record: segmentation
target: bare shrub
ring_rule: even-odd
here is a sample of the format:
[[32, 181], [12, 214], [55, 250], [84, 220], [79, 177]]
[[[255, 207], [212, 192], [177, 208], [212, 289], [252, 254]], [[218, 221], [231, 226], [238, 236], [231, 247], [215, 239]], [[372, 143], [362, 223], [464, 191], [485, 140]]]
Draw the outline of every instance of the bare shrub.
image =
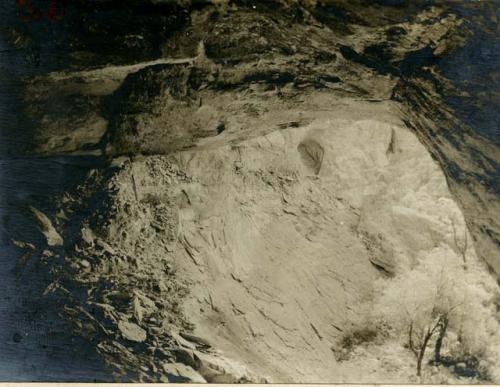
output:
[[355, 327], [348, 331], [343, 334], [339, 339], [338, 345], [334, 348], [332, 348], [337, 361], [345, 361], [350, 359], [353, 351], [356, 347], [367, 343], [371, 343], [375, 341], [381, 332], [374, 326], [369, 327]]
[[[416, 360], [416, 373], [420, 377], [430, 348], [433, 348], [433, 362], [446, 365], [446, 362], [455, 364], [462, 359], [483, 358], [488, 357], [497, 358], [491, 340], [498, 340], [498, 322], [494, 322], [492, 296], [483, 287], [482, 281], [488, 281], [479, 277], [479, 272], [465, 271], [456, 259], [456, 255], [447, 258], [422, 261], [414, 268], [398, 275], [394, 278], [381, 281], [380, 297], [375, 301], [375, 317], [388, 323], [394, 334], [403, 338], [405, 347], [414, 353]], [[447, 339], [450, 332], [459, 338], [449, 345], [446, 359], [442, 352], [447, 346]], [[487, 354], [481, 349], [490, 347], [494, 350]], [[453, 358], [457, 360], [449, 362]]]

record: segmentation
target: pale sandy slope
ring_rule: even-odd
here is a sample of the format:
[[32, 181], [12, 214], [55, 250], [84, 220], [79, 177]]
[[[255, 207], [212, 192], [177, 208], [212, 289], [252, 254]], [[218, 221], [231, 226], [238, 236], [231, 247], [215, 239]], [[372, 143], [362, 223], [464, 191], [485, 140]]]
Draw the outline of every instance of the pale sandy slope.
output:
[[[166, 203], [178, 213], [169, 217], [170, 230], [175, 234], [173, 243], [165, 243], [158, 234], [145, 242], [143, 261], [166, 255], [178, 270], [177, 276], [187, 282], [190, 292], [181, 305], [189, 321], [194, 324], [194, 334], [209, 341], [213, 347], [209, 358], [227, 358], [224, 370], [235, 376], [249, 375], [275, 382], [412, 382], [412, 354], [401, 349], [401, 354], [373, 356], [361, 361], [338, 363], [335, 357], [341, 335], [363, 320], [370, 311], [374, 284], [387, 278], [389, 273], [403, 273], [421, 260], [446, 252], [459, 266], [462, 261], [455, 242], [453, 224], [460, 239], [464, 234], [464, 218], [450, 194], [443, 173], [414, 135], [400, 122], [397, 107], [389, 102], [375, 103], [340, 101], [328, 111], [316, 111], [317, 119], [306, 126], [276, 130], [261, 136], [230, 142], [231, 132], [203, 140], [195, 150], [183, 151], [167, 157], [154, 156], [135, 161], [121, 172], [119, 202], [132, 206], [136, 199], [156, 197], [162, 207]], [[109, 236], [109, 242], [126, 251], [141, 228], [149, 225], [148, 214], [132, 222], [125, 222]], [[164, 175], [174, 167], [187, 175], [183, 181], [173, 181]], [[466, 254], [470, 265], [484, 271], [471, 247]], [[396, 365], [403, 355], [407, 370]], [[120, 240], [124, 227], [129, 237]], [[135, 191], [129, 178], [132, 172], [135, 183]]]

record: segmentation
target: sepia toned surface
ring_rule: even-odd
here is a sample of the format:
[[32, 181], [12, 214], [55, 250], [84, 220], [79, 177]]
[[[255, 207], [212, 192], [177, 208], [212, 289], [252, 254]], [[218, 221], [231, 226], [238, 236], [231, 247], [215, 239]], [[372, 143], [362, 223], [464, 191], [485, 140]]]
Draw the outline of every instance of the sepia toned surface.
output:
[[383, 383], [486, 384], [500, 381], [498, 171], [498, 7], [496, 2], [386, 1], [88, 1], [71, 2], [14, 2], [3, 11], [1, 71], [1, 132], [2, 300], [0, 378], [6, 381], [86, 381], [230, 383]]

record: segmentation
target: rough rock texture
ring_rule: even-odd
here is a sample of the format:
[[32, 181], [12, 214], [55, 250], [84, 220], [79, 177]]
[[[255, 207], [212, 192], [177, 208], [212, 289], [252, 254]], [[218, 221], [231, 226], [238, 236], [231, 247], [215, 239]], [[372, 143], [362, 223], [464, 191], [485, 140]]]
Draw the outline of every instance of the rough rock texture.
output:
[[[29, 80], [27, 87], [28, 114], [35, 129], [35, 150], [43, 154], [94, 155], [110, 160], [107, 168], [90, 171], [85, 182], [59, 205], [66, 216], [57, 222], [67, 250], [63, 264], [53, 267], [54, 285], [49, 289], [68, 301], [63, 311], [78, 333], [92, 341], [120, 380], [218, 382], [418, 382], [399, 361], [411, 357], [410, 351], [390, 352], [383, 336], [367, 337], [369, 355], [354, 351], [344, 360], [345, 335], [360, 324], [373, 306], [376, 286], [406, 272], [422, 262], [452, 256], [453, 267], [463, 267], [459, 279], [492, 293], [484, 298], [485, 307], [494, 309], [495, 281], [487, 274], [486, 261], [494, 275], [500, 273], [498, 249], [498, 197], [494, 179], [498, 173], [499, 147], [476, 134], [449, 106], [443, 97], [462, 92], [440, 73], [440, 61], [460, 48], [474, 32], [464, 17], [446, 3], [340, 2], [214, 2], [178, 5], [142, 2], [162, 15], [181, 15], [169, 30], [165, 21], [143, 25], [131, 39], [137, 42], [136, 64], [119, 49], [100, 66], [90, 69], [84, 54], [92, 45], [77, 41], [82, 51], [72, 57], [72, 71], [58, 71]], [[151, 33], [160, 24], [166, 27], [153, 39]], [[81, 1], [81, 13], [93, 2]]]
[[[222, 381], [212, 377], [197, 363], [198, 351], [215, 356], [214, 348], [231, 361], [222, 372], [232, 374], [229, 380], [255, 380], [256, 374], [268, 381], [292, 382], [367, 381], [335, 359], [335, 347], [339, 337], [363, 319], [377, 279], [406, 270], [420, 260], [444, 250], [462, 264], [455, 236], [469, 238], [463, 216], [450, 195], [443, 173], [414, 135], [398, 119], [401, 114], [393, 102], [373, 103], [338, 100], [324, 111], [316, 101], [317, 111], [303, 111], [317, 117], [310, 124], [295, 128], [278, 129], [268, 134], [228, 144], [223, 135], [205, 140], [196, 149], [120, 162], [109, 189], [112, 215], [96, 228], [97, 233], [112, 244], [81, 277], [85, 285], [93, 287], [98, 275], [100, 295], [96, 292], [84, 303], [114, 305], [154, 334], [148, 340], [154, 351], [166, 345], [161, 338], [164, 331], [184, 350], [173, 350], [175, 359], [195, 368], [207, 381]], [[173, 336], [171, 329], [172, 316], [180, 312], [169, 304], [174, 296], [181, 296], [183, 315], [197, 336]], [[159, 296], [158, 301], [143, 301], [135, 296], [134, 276], [152, 281], [152, 288], [144, 290], [145, 294]], [[176, 278], [183, 279], [190, 294], [172, 288], [172, 281], [164, 270], [174, 268]], [[102, 288], [112, 277], [122, 295], [117, 298]], [[472, 267], [481, 265], [474, 251], [470, 248], [465, 259]], [[161, 374], [162, 365], [149, 366], [162, 358], [150, 356], [147, 365]], [[244, 370], [233, 370], [232, 361], [246, 365]], [[388, 377], [394, 382], [406, 380], [395, 373]], [[84, 256], [95, 254], [91, 248]], [[312, 168], [309, 158], [316, 160]]]
[[[154, 57], [150, 49], [135, 45], [135, 61], [143, 57], [148, 62], [134, 63], [117, 48], [112, 60], [115, 64], [97, 69], [58, 73], [36, 79], [26, 93], [37, 136], [37, 150], [44, 154], [95, 154], [148, 153], [164, 153], [194, 145], [197, 138], [213, 136], [223, 131], [236, 132], [241, 136], [256, 135], [253, 124], [267, 122], [268, 126], [304, 123], [311, 118], [297, 116], [309, 94], [322, 89], [336, 95], [369, 100], [395, 99], [408, 108], [406, 124], [414, 130], [443, 168], [474, 233], [479, 254], [496, 273], [499, 269], [498, 255], [490, 252], [498, 249], [499, 226], [494, 216], [497, 212], [498, 147], [474, 133], [455, 105], [472, 93], [478, 99], [483, 95], [464, 81], [456, 86], [441, 75], [449, 66], [446, 61], [463, 47], [495, 32], [493, 10], [487, 5], [469, 5], [463, 10], [445, 2], [432, 6], [424, 2], [393, 4], [332, 1], [298, 7], [285, 2], [236, 3], [231, 5], [203, 3], [191, 10], [170, 3], [164, 11], [172, 20], [162, 28], [163, 39], [146, 39], [159, 22], [146, 9], [139, 9], [149, 23], [143, 25], [123, 9], [112, 4], [96, 6], [100, 12], [124, 12], [119, 23], [126, 23], [132, 37], [134, 28], [150, 30], [135, 38], [153, 45], [164, 55]], [[98, 19], [86, 27], [86, 39], [103, 26]], [[80, 46], [83, 53], [98, 42], [76, 40], [71, 47]], [[74, 67], [86, 67], [81, 55], [71, 59]], [[76, 12], [89, 12], [86, 5]]]

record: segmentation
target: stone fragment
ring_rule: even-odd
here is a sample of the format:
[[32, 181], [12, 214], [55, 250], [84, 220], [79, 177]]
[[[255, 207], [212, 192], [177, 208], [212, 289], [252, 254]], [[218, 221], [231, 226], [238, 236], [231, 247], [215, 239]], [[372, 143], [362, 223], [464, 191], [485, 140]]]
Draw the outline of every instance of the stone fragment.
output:
[[199, 346], [208, 348], [212, 346], [211, 345], [209, 341], [205, 339], [186, 332], [181, 332], [178, 333], [181, 337], [190, 342], [194, 343]]
[[107, 243], [100, 239], [98, 239], [96, 243], [97, 246], [101, 248], [104, 252], [106, 252], [111, 255], [113, 255], [113, 256], [117, 254], [115, 250]]
[[140, 327], [136, 324], [129, 322], [123, 321], [118, 322], [118, 328], [123, 338], [130, 341], [137, 342], [144, 342], [147, 337], [146, 331]]
[[182, 347], [193, 350], [196, 350], [196, 346], [191, 342], [185, 339], [175, 332], [170, 332], [170, 336], [174, 339], [177, 344]]
[[194, 352], [190, 350], [182, 348], [177, 348], [172, 351], [177, 361], [190, 366], [195, 367], [196, 361], [195, 363]]
[[90, 268], [91, 264], [86, 260], [84, 259], [80, 261], [80, 266], [84, 268]]
[[36, 249], [34, 245], [28, 242], [26, 242], [15, 240], [10, 241], [17, 247], [21, 249], [25, 249], [34, 250]]
[[34, 215], [40, 226], [40, 230], [45, 237], [48, 245], [53, 247], [58, 246], [63, 246], [63, 239], [56, 230], [53, 225], [49, 218], [42, 212], [33, 207], [29, 207]]
[[181, 363], [165, 363], [163, 366], [163, 370], [169, 375], [175, 376], [173, 378], [169, 378], [169, 381], [174, 382], [180, 381], [175, 378], [186, 378], [189, 382], [196, 383], [206, 383], [206, 380], [197, 372], [191, 367]]
[[133, 314], [136, 320], [140, 323], [142, 322], [144, 316], [144, 312], [143, 307], [142, 307], [138, 297], [136, 296], [134, 296], [132, 303]]
[[82, 239], [87, 245], [93, 246], [94, 244], [95, 236], [93, 232], [90, 228], [85, 227], [81, 229]]

